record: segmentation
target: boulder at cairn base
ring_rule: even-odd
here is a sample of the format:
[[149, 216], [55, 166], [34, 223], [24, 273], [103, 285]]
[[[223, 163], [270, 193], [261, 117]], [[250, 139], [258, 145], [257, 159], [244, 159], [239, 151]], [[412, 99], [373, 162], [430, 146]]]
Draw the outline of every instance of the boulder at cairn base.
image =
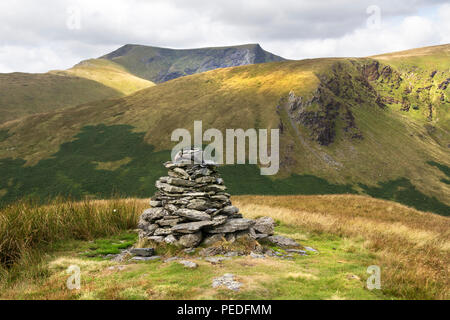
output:
[[[203, 240], [221, 239], [225, 233], [229, 239], [247, 234], [253, 239], [265, 237], [273, 234], [273, 220], [251, 220], [242, 218], [238, 208], [232, 205], [223, 180], [217, 171], [217, 165], [211, 161], [204, 160], [203, 153], [200, 149], [182, 150], [175, 156], [175, 160], [163, 164], [168, 171], [167, 176], [161, 177], [156, 181], [155, 185], [158, 190], [151, 199], [150, 204], [152, 208], [145, 210], [141, 216], [138, 226], [140, 238], [173, 244], [187, 248], [197, 247]], [[218, 236], [212, 238], [213, 234]]]

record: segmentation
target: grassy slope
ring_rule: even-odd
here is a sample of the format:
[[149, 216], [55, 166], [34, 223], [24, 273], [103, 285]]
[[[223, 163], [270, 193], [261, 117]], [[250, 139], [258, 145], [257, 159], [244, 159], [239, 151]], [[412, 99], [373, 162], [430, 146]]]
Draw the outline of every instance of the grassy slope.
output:
[[[180, 49], [182, 50], [138, 45], [126, 45], [109, 54], [100, 58], [110, 60], [124, 67], [130, 72], [142, 78], [150, 80], [154, 82], [161, 82], [178, 77], [206, 71], [222, 67], [227, 67], [245, 64], [278, 61], [284, 60], [282, 58], [265, 51], [257, 44], [244, 45], [225, 47], [218, 47], [191, 49]], [[253, 55], [255, 61], [245, 61], [244, 57], [246, 53]]]
[[[339, 196], [285, 196], [281, 197], [249, 196], [233, 197], [233, 203], [239, 207], [246, 217], [253, 218], [263, 215], [271, 216], [279, 222], [275, 233], [293, 237], [303, 245], [315, 248], [319, 253], [311, 253], [307, 256], [294, 256], [292, 261], [273, 258], [257, 259], [238, 257], [219, 265], [212, 265], [193, 256], [185, 257], [200, 264], [197, 270], [186, 270], [175, 262], [117, 263], [104, 260], [103, 255], [117, 252], [133, 243], [137, 237], [125, 230], [138, 221], [136, 213], [148, 206], [147, 200], [92, 201], [83, 203], [55, 202], [50, 206], [38, 207], [21, 204], [0, 210], [5, 224], [0, 225], [0, 242], [3, 246], [1, 252], [10, 252], [4, 245], [15, 244], [17, 258], [16, 265], [6, 273], [3, 269], [0, 285], [0, 298], [15, 299], [390, 299], [394, 298], [421, 299], [448, 299], [448, 278], [449, 222], [448, 218], [417, 211], [395, 203], [366, 197], [337, 195]], [[243, 286], [239, 292], [211, 288], [211, 280], [228, 272], [234, 273]], [[367, 276], [366, 270], [369, 265], [380, 265], [382, 290], [368, 291], [365, 287]], [[81, 267], [81, 290], [70, 291], [65, 288], [68, 266], [74, 264]], [[186, 255], [175, 248], [158, 248], [158, 253], [165, 256]], [[74, 214], [77, 219], [66, 219]], [[124, 270], [116, 269], [121, 264]]]
[[96, 100], [120, 97], [122, 94], [118, 91], [101, 83], [87, 79], [66, 74], [57, 74], [51, 73], [39, 74], [11, 73], [9, 74], [0, 74], [0, 117], [0, 123], [15, 119], [32, 114], [51, 111], [65, 107], [74, 106]]
[[85, 61], [65, 71], [52, 71], [48, 73], [40, 74], [14, 73], [0, 75], [0, 123], [37, 113], [41, 113], [75, 106], [93, 101], [122, 97], [140, 90], [154, 85], [152, 82], [132, 75], [122, 67], [110, 61], [99, 59]]
[[[353, 184], [356, 191], [366, 192], [378, 197], [393, 199], [422, 209], [448, 214], [450, 187], [444, 180], [449, 178], [440, 168], [427, 162], [433, 161], [445, 167], [450, 166], [450, 159], [446, 141], [445, 121], [432, 120], [436, 130], [430, 133], [423, 120], [406, 115], [392, 106], [382, 109], [370, 102], [353, 105], [352, 110], [357, 125], [365, 138], [361, 140], [348, 139], [339, 127], [341, 123], [337, 120], [336, 141], [327, 147], [321, 146], [308, 138], [308, 130], [298, 125], [298, 132], [289, 123], [284, 112], [278, 115], [276, 108], [281, 99], [292, 90], [299, 96], [308, 97], [320, 83], [317, 74], [327, 74], [337, 62], [343, 69], [343, 73], [354, 77], [356, 70], [354, 65], [364, 63], [368, 59], [313, 59], [314, 60], [278, 62], [222, 69], [176, 79], [144, 90], [120, 100], [93, 103], [62, 111], [30, 117], [22, 121], [0, 126], [4, 137], [0, 144], [0, 158], [20, 158], [25, 160], [28, 166], [46, 166], [49, 174], [58, 170], [63, 175], [69, 175], [74, 187], [82, 186], [87, 194], [85, 183], [79, 180], [81, 175], [95, 176], [96, 172], [106, 178], [104, 183], [110, 186], [133, 185], [140, 179], [139, 195], [152, 190], [148, 166], [138, 167], [143, 158], [152, 158], [151, 151], [142, 146], [130, 150], [129, 144], [140, 145], [139, 139], [158, 150], [168, 150], [173, 144], [169, 141], [172, 130], [179, 128], [192, 129], [194, 120], [203, 120], [203, 128], [277, 128], [281, 118], [285, 129], [281, 137], [281, 159], [283, 166], [278, 178], [287, 179], [292, 174], [309, 175], [325, 179], [332, 184]], [[111, 127], [96, 127], [84, 130], [74, 146], [81, 157], [77, 163], [87, 162], [76, 173], [63, 157], [56, 168], [51, 162], [38, 162], [59, 151], [61, 143], [72, 141], [84, 126], [105, 124]], [[105, 162], [114, 168], [113, 173], [123, 180], [108, 180], [105, 171], [85, 171], [98, 162]], [[287, 193], [294, 193], [305, 188], [304, 180], [293, 180]], [[251, 187], [248, 193], [273, 193], [263, 189], [267, 182]], [[12, 184], [15, 191], [21, 188], [12, 179], [0, 189], [7, 193]], [[56, 160], [64, 153], [64, 157], [72, 157], [74, 151], [68, 146], [56, 155]], [[159, 174], [160, 166], [155, 164], [152, 168], [151, 178]], [[117, 124], [130, 124], [135, 134], [122, 127], [111, 126]], [[96, 147], [97, 152], [87, 152], [96, 139], [99, 143]], [[235, 176], [239, 178], [246, 168], [237, 169]], [[123, 147], [117, 148], [111, 142], [123, 141]], [[439, 110], [445, 114], [447, 108], [444, 104]], [[329, 158], [333, 159], [339, 165], [330, 165]], [[122, 161], [123, 166], [114, 166], [115, 161]], [[157, 161], [164, 157], [154, 154]], [[419, 206], [428, 201], [431, 205]], [[19, 171], [22, 164], [15, 164]], [[123, 133], [116, 135], [114, 129]], [[437, 132], [442, 138], [435, 138]], [[2, 166], [8, 170], [8, 163]], [[51, 131], [52, 139], [47, 138]], [[137, 139], [137, 131], [141, 137]]]
[[139, 90], [153, 86], [153, 82], [140, 78], [128, 72], [120, 65], [108, 60], [102, 59], [92, 59], [81, 62], [72, 68], [61, 72], [84, 78], [99, 82], [120, 92], [124, 95], [129, 95]]
[[[93, 101], [120, 97], [131, 94], [139, 90], [153, 86], [156, 79], [162, 81], [172, 78], [218, 68], [224, 66], [233, 66], [252, 62], [246, 62], [244, 56], [247, 51], [253, 54], [255, 63], [270, 61], [278, 61], [283, 59], [263, 50], [257, 45], [245, 45], [239, 46], [180, 50], [134, 45], [127, 45], [101, 58], [86, 60], [67, 70], [58, 70], [43, 74], [28, 74], [22, 73], [0, 74], [0, 123], [15, 119], [32, 114], [41, 113], [78, 105]], [[162, 75], [167, 75], [165, 80], [161, 79]]]

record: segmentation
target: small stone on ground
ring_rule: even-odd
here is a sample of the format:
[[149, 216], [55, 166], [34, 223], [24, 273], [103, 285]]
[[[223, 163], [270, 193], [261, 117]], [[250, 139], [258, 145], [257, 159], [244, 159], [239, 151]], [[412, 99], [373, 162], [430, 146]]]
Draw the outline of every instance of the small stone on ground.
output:
[[229, 289], [230, 290], [237, 291], [241, 288], [242, 284], [234, 279], [234, 275], [229, 273], [228, 273], [221, 276], [223, 277], [214, 278], [212, 283], [212, 287], [215, 288], [223, 286]]
[[186, 260], [179, 260], [181, 261], [176, 261], [179, 263], [185, 266], [185, 267], [193, 269], [198, 267], [198, 265], [194, 262]]

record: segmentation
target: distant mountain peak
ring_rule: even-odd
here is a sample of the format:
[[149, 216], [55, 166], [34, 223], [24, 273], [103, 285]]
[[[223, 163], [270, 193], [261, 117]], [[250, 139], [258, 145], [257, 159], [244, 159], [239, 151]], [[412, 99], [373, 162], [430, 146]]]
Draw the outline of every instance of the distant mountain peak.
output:
[[101, 57], [101, 59], [111, 60], [123, 66], [130, 72], [139, 77], [158, 83], [193, 74], [221, 68], [268, 62], [281, 61], [285, 59], [266, 51], [257, 43], [219, 47], [210, 47], [190, 49], [174, 49], [132, 44], [127, 44], [108, 54]]

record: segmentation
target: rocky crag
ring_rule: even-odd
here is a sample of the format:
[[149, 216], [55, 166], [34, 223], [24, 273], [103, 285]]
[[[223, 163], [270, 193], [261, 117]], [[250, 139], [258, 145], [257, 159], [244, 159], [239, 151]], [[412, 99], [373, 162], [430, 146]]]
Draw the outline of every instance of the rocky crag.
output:
[[239, 213], [239, 209], [232, 205], [223, 180], [218, 174], [216, 164], [203, 160], [201, 150], [185, 150], [177, 155], [174, 162], [169, 161], [163, 164], [168, 170], [168, 176], [162, 177], [157, 180], [155, 185], [158, 190], [150, 201], [151, 208], [145, 210], [141, 216], [138, 226], [140, 238], [157, 242], [163, 242], [189, 248], [195, 247], [202, 243], [208, 245], [223, 240], [232, 242], [239, 237], [247, 236], [255, 240], [267, 238], [273, 235], [274, 223], [273, 218], [265, 217], [255, 220], [246, 219]]

